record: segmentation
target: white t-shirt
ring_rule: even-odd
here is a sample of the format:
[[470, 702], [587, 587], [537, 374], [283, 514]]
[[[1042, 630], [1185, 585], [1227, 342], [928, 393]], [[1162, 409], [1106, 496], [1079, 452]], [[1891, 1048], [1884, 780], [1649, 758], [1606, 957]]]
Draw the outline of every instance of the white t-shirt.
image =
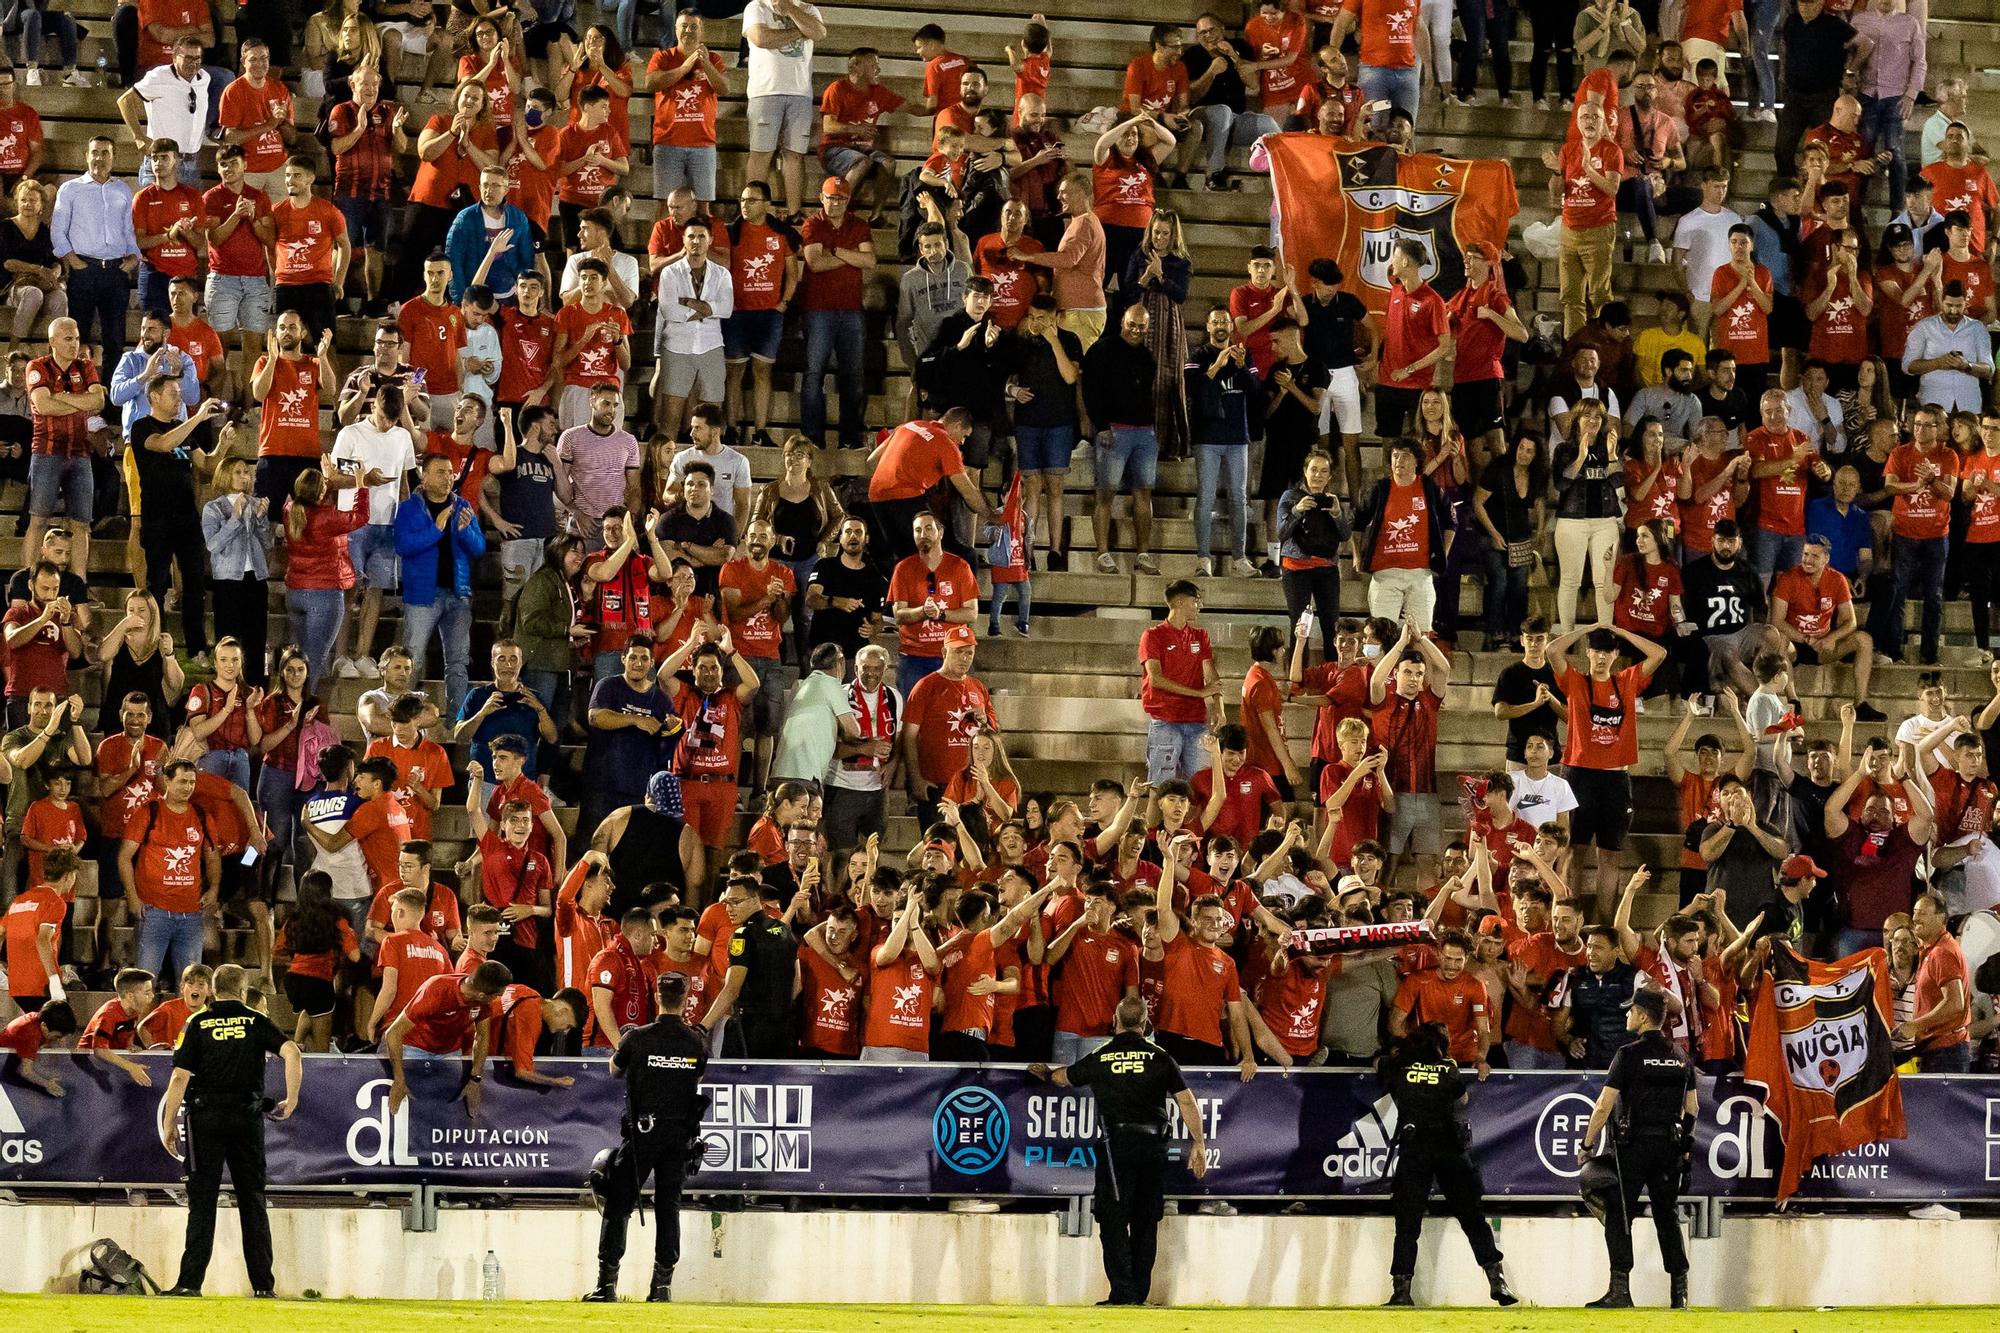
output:
[[[750, 44], [746, 93], [749, 98], [780, 95], [811, 97], [814, 42], [801, 36], [783, 47], [768, 49]], [[745, 32], [754, 26], [777, 28], [796, 28], [789, 19], [778, 15], [769, 0], [753, 0], [744, 11], [742, 25]], [[820, 18], [820, 11], [810, 3], [800, 7], [814, 18]]]
[[669, 461], [668, 484], [680, 484], [689, 463], [698, 460], [708, 463], [714, 470], [713, 503], [736, 520], [740, 531], [748, 519], [748, 501], [740, 512], [734, 502], [739, 494], [748, 498], [752, 488], [752, 473], [747, 458], [735, 449], [725, 446], [712, 454], [705, 454], [697, 448], [684, 448]]
[[[393, 525], [399, 502], [400, 483], [407, 472], [417, 467], [414, 443], [408, 430], [401, 426], [393, 426], [386, 431], [378, 431], [364, 418], [343, 427], [336, 437], [331, 456], [337, 461], [352, 460], [356, 462], [356, 474], [364, 476], [371, 470], [378, 470], [390, 479], [369, 491], [370, 525]], [[338, 505], [342, 511], [351, 511], [354, 507], [356, 491], [347, 489], [340, 494]]]
[[1552, 770], [1541, 780], [1531, 779], [1524, 770], [1510, 770], [1509, 776], [1514, 787], [1509, 806], [1519, 818], [1537, 828], [1578, 807], [1578, 802], [1565, 778]]
[[[485, 421], [487, 426], [491, 427], [494, 384], [498, 378], [502, 356], [500, 337], [496, 326], [490, 320], [481, 327], [465, 329], [465, 344], [461, 351], [461, 393], [471, 394], [485, 401], [489, 410]], [[466, 358], [488, 360], [494, 368], [488, 375], [478, 376], [462, 369]]]
[[[1898, 727], [1893, 739], [1899, 747], [1904, 744], [1914, 746], [1919, 745], [1936, 731], [1950, 726], [1952, 720], [1950, 716], [1933, 722], [1919, 713], [1906, 718]], [[1936, 772], [1942, 765], [1945, 750], [1955, 743], [1955, 736], [1946, 739], [1939, 747], [1931, 751], [1925, 769], [1926, 774]]]
[[1676, 226], [1672, 244], [1675, 251], [1685, 251], [1684, 270], [1691, 300], [1706, 303], [1712, 298], [1711, 284], [1716, 270], [1729, 261], [1728, 229], [1744, 221], [1739, 214], [1727, 207], [1713, 214], [1697, 208], [1681, 216]]
[[1786, 406], [1789, 425], [1807, 436], [1821, 452], [1846, 453], [1850, 445], [1844, 427], [1844, 413], [1839, 401], [1831, 391], [1821, 394], [1821, 403], [1834, 430], [1833, 442], [1830, 449], [1821, 443], [1819, 423], [1812, 407], [1808, 402], [1804, 388], [1800, 386], [1792, 389], [1786, 393]]
[[145, 102], [145, 118], [148, 137], [172, 139], [183, 156], [199, 150], [204, 141], [211, 88], [210, 77], [205, 69], [199, 70], [192, 80], [183, 79], [168, 64], [152, 67], [132, 85]]
[[[615, 249], [611, 257], [612, 275], [636, 295], [642, 294], [639, 263], [635, 256]], [[582, 260], [593, 256], [582, 252], [572, 252], [567, 259], [559, 287], [561, 298], [566, 302], [573, 299], [580, 289], [580, 274], [578, 266]]]

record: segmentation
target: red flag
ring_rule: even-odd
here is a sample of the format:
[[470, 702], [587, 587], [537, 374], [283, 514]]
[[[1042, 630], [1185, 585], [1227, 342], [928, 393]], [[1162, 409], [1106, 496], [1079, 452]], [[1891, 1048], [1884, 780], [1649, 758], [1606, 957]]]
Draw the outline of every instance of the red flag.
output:
[[1785, 1143], [1777, 1197], [1781, 1203], [1796, 1191], [1804, 1174], [1818, 1158], [1881, 1140], [1905, 1138], [1906, 1127], [1890, 1034], [1892, 1010], [1886, 953], [1877, 947], [1828, 964], [1799, 957], [1786, 943], [1773, 941], [1769, 974], [1758, 992], [1752, 1014], [1745, 1068], [1746, 1080], [1761, 1085]]
[[1311, 258], [1330, 257], [1341, 266], [1347, 289], [1378, 314], [1385, 308], [1389, 283], [1387, 263], [1396, 241], [1407, 238], [1422, 241], [1429, 256], [1423, 277], [1446, 297], [1464, 286], [1463, 247], [1486, 240], [1504, 251], [1518, 203], [1511, 165], [1502, 161], [1452, 159], [1433, 154], [1401, 154], [1389, 146], [1307, 133], [1280, 133], [1261, 140], [1271, 163], [1283, 256], [1302, 274]]

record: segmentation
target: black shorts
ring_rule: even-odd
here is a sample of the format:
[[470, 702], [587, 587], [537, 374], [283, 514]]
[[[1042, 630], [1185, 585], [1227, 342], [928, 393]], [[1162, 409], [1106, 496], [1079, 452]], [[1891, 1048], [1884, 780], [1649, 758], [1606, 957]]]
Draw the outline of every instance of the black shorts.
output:
[[569, 22], [535, 23], [526, 29], [523, 36], [528, 55], [532, 58], [539, 59], [546, 57], [550, 46], [560, 37], [566, 36], [573, 41], [579, 40], [579, 35]]
[[1423, 390], [1419, 388], [1401, 388], [1384, 386], [1378, 383], [1374, 391], [1376, 435], [1385, 442], [1390, 442], [1404, 434], [1406, 427], [1415, 420]]
[[271, 456], [257, 459], [254, 492], [258, 498], [268, 500], [271, 513], [282, 514], [298, 477], [307, 471], [320, 470], [319, 459], [283, 456]]
[[1274, 501], [1299, 480], [1306, 459], [1316, 441], [1287, 439], [1280, 435], [1266, 437], [1255, 493], [1257, 499]]
[[1774, 349], [1805, 351], [1809, 346], [1811, 326], [1802, 303], [1793, 296], [1773, 293], [1773, 308], [1769, 316], [1769, 342]]
[[315, 1018], [331, 1015], [336, 1005], [335, 991], [331, 981], [287, 972], [284, 985], [288, 1003], [295, 1013]]
[[1632, 790], [1629, 772], [1622, 769], [1598, 769], [1566, 764], [1563, 772], [1577, 800], [1577, 807], [1571, 812], [1570, 837], [1572, 846], [1593, 845], [1607, 852], [1622, 852], [1632, 821]]
[[312, 283], [308, 284], [278, 284], [273, 289], [273, 321], [287, 311], [297, 312], [306, 327], [306, 348], [316, 348], [322, 331], [332, 326], [335, 315], [335, 293], [331, 283]]
[[1502, 381], [1496, 378], [1454, 384], [1450, 394], [1454, 422], [1467, 439], [1473, 439], [1504, 426], [1502, 406]]
[[1809, 645], [1802, 643], [1795, 643], [1793, 646], [1797, 665], [1804, 666], [1821, 664], [1816, 650]]
[[374, 200], [351, 196], [338, 196], [333, 200], [347, 223], [350, 242], [354, 247], [381, 250], [386, 248], [393, 218], [394, 204], [388, 199]]

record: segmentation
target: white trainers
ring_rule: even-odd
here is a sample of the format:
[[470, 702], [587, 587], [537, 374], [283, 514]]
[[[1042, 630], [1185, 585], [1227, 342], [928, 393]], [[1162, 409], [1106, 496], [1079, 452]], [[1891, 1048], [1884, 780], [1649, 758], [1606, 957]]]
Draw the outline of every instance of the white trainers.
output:
[[1109, 551], [1099, 553], [1096, 559], [1096, 564], [1099, 571], [1108, 574], [1114, 574], [1118, 572], [1117, 560]]
[[80, 88], [86, 88], [95, 86], [92, 80], [81, 69], [73, 68], [64, 73], [62, 83], [66, 86]]
[[360, 678], [373, 679], [380, 679], [383, 674], [376, 659], [371, 656], [366, 656], [355, 661], [354, 665]]
[[1258, 569], [1256, 565], [1246, 558], [1238, 557], [1231, 561], [1231, 573], [1240, 578], [1253, 578], [1258, 577]]
[[1644, 698], [1642, 698], [1635, 701], [1636, 711], [1637, 715], [1642, 716], [1646, 715], [1647, 710]]
[[1957, 1220], [1961, 1213], [1955, 1208], [1941, 1204], [1929, 1204], [1910, 1210], [1909, 1217], [1918, 1220]]
[[41, 86], [43, 82], [43, 70], [38, 66], [30, 66], [25, 72], [25, 85], [30, 86]]
[[1715, 710], [1714, 696], [1703, 695], [1690, 703], [1690, 711], [1693, 716], [1700, 717], [1713, 717]]
[[333, 663], [333, 674], [340, 679], [360, 679], [361, 673], [355, 662], [345, 657], [340, 657]]
[[1238, 1215], [1238, 1210], [1226, 1201], [1220, 1200], [1205, 1200], [1198, 1207], [1199, 1214], [1206, 1216], [1229, 1217]]
[[1204, 578], [1213, 577], [1214, 573], [1213, 560], [1209, 557], [1201, 557], [1197, 563], [1197, 576]]
[[997, 1213], [1001, 1208], [995, 1200], [977, 1198], [969, 1199], [954, 1199], [948, 1206], [948, 1212], [960, 1214], [986, 1214]]

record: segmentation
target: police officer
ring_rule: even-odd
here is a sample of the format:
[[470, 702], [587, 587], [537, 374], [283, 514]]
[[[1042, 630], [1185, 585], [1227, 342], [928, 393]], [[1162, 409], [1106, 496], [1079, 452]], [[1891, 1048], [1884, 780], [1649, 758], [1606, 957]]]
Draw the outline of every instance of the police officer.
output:
[[728, 943], [728, 968], [723, 986], [704, 1021], [711, 1034], [727, 1022], [719, 1052], [725, 1057], [749, 1059], [785, 1059], [793, 1056], [795, 1045], [794, 997], [797, 993], [799, 940], [781, 915], [785, 894], [780, 888], [749, 877], [732, 877], [720, 900], [736, 928]]
[[1580, 1145], [1581, 1189], [1586, 1206], [1603, 1222], [1611, 1271], [1609, 1289], [1589, 1308], [1630, 1308], [1629, 1278], [1632, 1265], [1631, 1218], [1643, 1189], [1649, 1196], [1663, 1262], [1671, 1282], [1671, 1307], [1682, 1310], [1688, 1306], [1687, 1259], [1676, 1206], [1690, 1174], [1698, 1103], [1693, 1066], [1671, 1046], [1661, 1030], [1666, 1011], [1665, 995], [1655, 989], [1640, 989], [1630, 1002], [1626, 1028], [1637, 1037], [1616, 1052]]
[[582, 1299], [594, 1302], [616, 1302], [619, 1267], [626, 1247], [627, 1225], [649, 1177], [653, 1180], [656, 1224], [656, 1254], [648, 1301], [671, 1301], [671, 1280], [681, 1250], [678, 1211], [684, 1178], [698, 1150], [697, 1137], [706, 1099], [698, 1092], [707, 1057], [706, 1037], [682, 1019], [687, 996], [687, 977], [669, 972], [656, 981], [658, 1016], [653, 1022], [628, 1030], [611, 1057], [611, 1069], [626, 1081], [627, 1107], [621, 1122], [623, 1143], [600, 1156], [590, 1175], [590, 1185], [602, 1211], [597, 1286]]
[[212, 1249], [216, 1210], [225, 1164], [236, 1196], [245, 1261], [253, 1295], [265, 1299], [274, 1296], [273, 1251], [265, 1198], [266, 1176], [263, 1115], [270, 1105], [263, 1095], [266, 1057], [274, 1052], [284, 1059], [285, 1097], [275, 1108], [276, 1119], [289, 1119], [297, 1105], [302, 1075], [301, 1050], [267, 1017], [244, 1004], [246, 972], [237, 965], [223, 965], [213, 972], [213, 1001], [189, 1019], [174, 1049], [173, 1070], [162, 1107], [160, 1136], [169, 1154], [179, 1157], [174, 1128], [184, 1097], [187, 1105], [187, 1151], [189, 1218], [179, 1279], [168, 1295], [199, 1297]]
[[1433, 1185], [1442, 1193], [1488, 1279], [1491, 1299], [1503, 1307], [1518, 1303], [1504, 1277], [1501, 1254], [1481, 1207], [1483, 1185], [1477, 1168], [1466, 1153], [1471, 1134], [1464, 1115], [1468, 1090], [1450, 1051], [1448, 1035], [1440, 1024], [1422, 1024], [1383, 1052], [1377, 1063], [1377, 1081], [1393, 1100], [1398, 1118], [1397, 1155], [1392, 1186], [1395, 1233], [1391, 1267], [1393, 1292], [1387, 1306], [1413, 1306], [1411, 1289], [1423, 1221]]
[[1100, 1128], [1094, 1204], [1111, 1295], [1100, 1305], [1142, 1305], [1149, 1295], [1157, 1245], [1157, 1228], [1164, 1209], [1163, 1183], [1169, 1128], [1166, 1107], [1171, 1098], [1190, 1136], [1189, 1168], [1197, 1180], [1206, 1175], [1205, 1137], [1196, 1102], [1174, 1060], [1147, 1037], [1147, 1011], [1142, 999], [1128, 995], [1115, 1007], [1113, 1035], [1103, 1047], [1068, 1066], [1055, 1068], [1039, 1063], [1028, 1065], [1030, 1075], [1060, 1085], [1091, 1088], [1096, 1096]]

